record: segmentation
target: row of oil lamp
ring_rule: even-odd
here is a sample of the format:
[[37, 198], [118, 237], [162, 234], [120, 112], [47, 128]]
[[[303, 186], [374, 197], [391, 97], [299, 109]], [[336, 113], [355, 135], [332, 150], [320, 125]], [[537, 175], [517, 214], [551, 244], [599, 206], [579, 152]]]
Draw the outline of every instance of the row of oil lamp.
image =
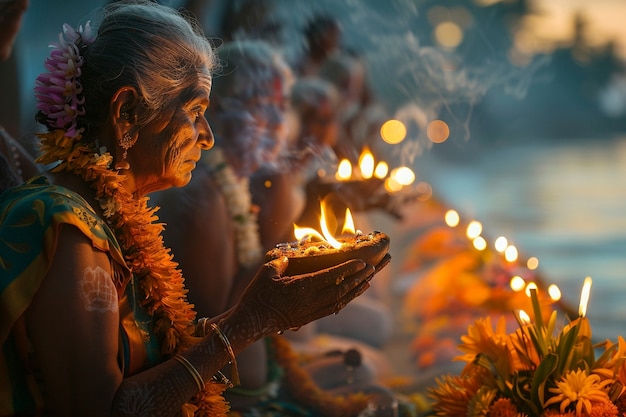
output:
[[[488, 246], [487, 241], [482, 235], [483, 228], [481, 223], [475, 219], [466, 224], [465, 236], [471, 241], [474, 248], [480, 251], [485, 250]], [[498, 236], [494, 242], [494, 248], [497, 252], [502, 254], [505, 260], [510, 263], [516, 262], [519, 256], [517, 248], [513, 245], [509, 243], [507, 238], [503, 236]], [[512, 290], [516, 292], [523, 291], [530, 297], [531, 291], [538, 290], [537, 284], [533, 281], [528, 282], [518, 274], [511, 277], [509, 284]], [[578, 313], [579, 317], [585, 317], [590, 295], [590, 290], [592, 283], [592, 278], [588, 276], [584, 280], [579, 304]], [[459, 226], [460, 222], [460, 217], [457, 211], [450, 209], [444, 215], [444, 221], [446, 225], [452, 228]], [[547, 289], [548, 295], [553, 302], [558, 302], [561, 298], [561, 292], [557, 285], [551, 283]], [[539, 265], [539, 260], [535, 257], [529, 257], [526, 262], [526, 267], [532, 271], [537, 269]], [[525, 313], [520, 311], [520, 320], [524, 323], [527, 319], [527, 314], [524, 318]]]

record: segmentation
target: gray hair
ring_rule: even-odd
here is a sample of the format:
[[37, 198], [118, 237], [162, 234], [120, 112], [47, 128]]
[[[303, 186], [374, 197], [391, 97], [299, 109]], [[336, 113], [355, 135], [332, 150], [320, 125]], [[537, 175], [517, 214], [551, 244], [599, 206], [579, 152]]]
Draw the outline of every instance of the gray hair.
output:
[[251, 99], [260, 95], [267, 94], [267, 89], [274, 79], [279, 79], [284, 83], [289, 77], [289, 71], [281, 55], [266, 42], [261, 40], [240, 40], [226, 43], [217, 49], [221, 71], [216, 77], [212, 92], [214, 96], [242, 99]]
[[331, 108], [335, 109], [338, 104], [339, 100], [338, 92], [334, 85], [329, 81], [316, 77], [306, 77], [296, 81], [291, 93], [291, 103], [293, 108], [300, 116], [304, 117], [317, 112], [324, 104], [328, 103]]
[[210, 89], [211, 73], [216, 69], [216, 60], [213, 46], [203, 34], [197, 21], [171, 8], [148, 1], [138, 1], [112, 3], [103, 9], [103, 16], [94, 42], [85, 48], [81, 80], [85, 102], [86, 114], [79, 119], [79, 126], [94, 127], [103, 124], [108, 116], [108, 104], [115, 91], [126, 85], [134, 86], [140, 95], [146, 110], [140, 117], [138, 123], [145, 124], [155, 119], [162, 110], [170, 108], [190, 89], [200, 85]]

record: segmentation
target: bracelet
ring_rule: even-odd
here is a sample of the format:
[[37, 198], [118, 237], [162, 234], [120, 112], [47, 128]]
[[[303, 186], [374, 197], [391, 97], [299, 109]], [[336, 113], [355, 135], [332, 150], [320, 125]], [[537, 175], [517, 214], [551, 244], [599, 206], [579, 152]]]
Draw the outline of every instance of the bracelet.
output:
[[176, 354], [173, 358], [182, 364], [192, 376], [198, 387], [199, 391], [203, 390], [205, 386], [204, 380], [199, 372], [191, 363], [188, 359], [183, 356]]
[[[206, 330], [206, 324], [209, 319], [207, 317], [203, 317], [198, 320], [198, 324], [199, 328], [201, 325], [202, 333], [202, 337], [206, 336], [207, 331]], [[197, 329], [196, 331], [198, 331]]]
[[231, 377], [233, 386], [239, 386], [240, 384], [239, 372], [235, 355], [231, 345], [228, 339], [218, 326], [214, 323], [210, 323], [211, 327], [218, 335], [226, 348], [231, 360], [230, 362], [231, 366]]

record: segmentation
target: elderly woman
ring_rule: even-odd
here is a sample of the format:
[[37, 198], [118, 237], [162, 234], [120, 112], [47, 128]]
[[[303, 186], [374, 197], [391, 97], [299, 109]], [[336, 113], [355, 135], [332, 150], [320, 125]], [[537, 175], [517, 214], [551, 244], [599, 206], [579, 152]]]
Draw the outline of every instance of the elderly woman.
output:
[[0, 202], [0, 338], [3, 353], [0, 366], [0, 415], [134, 416], [225, 415], [228, 407], [220, 393], [230, 384], [218, 372], [230, 363], [232, 382], [237, 383], [236, 355], [250, 344], [269, 335], [299, 326], [334, 312], [365, 291], [376, 268], [357, 258], [322, 271], [295, 277], [283, 276], [288, 262], [285, 258], [261, 266], [238, 302], [220, 316], [197, 320], [192, 306], [187, 302], [184, 281], [161, 237], [162, 226], [148, 205], [146, 193], [187, 184], [203, 151], [213, 146], [213, 136], [204, 114], [207, 108], [215, 63], [213, 49], [196, 27], [171, 9], [151, 3], [116, 4], [106, 7], [97, 34], [92, 34], [89, 24], [76, 30], [66, 24], [46, 63], [47, 71], [38, 77], [36, 88], [40, 121], [48, 130], [41, 135], [41, 164], [58, 164], [50, 171], [2, 194]]

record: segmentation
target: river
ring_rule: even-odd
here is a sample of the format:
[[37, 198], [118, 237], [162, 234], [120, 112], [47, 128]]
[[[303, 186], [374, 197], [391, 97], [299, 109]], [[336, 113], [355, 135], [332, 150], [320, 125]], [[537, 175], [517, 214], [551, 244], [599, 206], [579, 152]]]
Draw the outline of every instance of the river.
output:
[[592, 324], [595, 339], [612, 338], [625, 334], [626, 301], [626, 136], [613, 139], [517, 142], [506, 146], [469, 153], [466, 159], [437, 157], [434, 152], [418, 160], [420, 175], [432, 185], [435, 195], [454, 208], [464, 217], [478, 220], [484, 225], [484, 235], [494, 238], [501, 235], [517, 246], [522, 256], [535, 256], [539, 258], [541, 271], [548, 281], [559, 286], [566, 300], [577, 307], [583, 279], [591, 275], [593, 283], [587, 316]]

